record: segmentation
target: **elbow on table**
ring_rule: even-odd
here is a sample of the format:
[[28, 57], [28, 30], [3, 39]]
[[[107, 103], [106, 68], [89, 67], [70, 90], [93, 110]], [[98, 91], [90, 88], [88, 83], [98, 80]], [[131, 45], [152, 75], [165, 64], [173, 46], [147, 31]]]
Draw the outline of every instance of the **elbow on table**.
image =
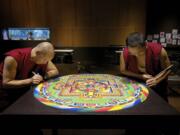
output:
[[126, 75], [126, 70], [124, 69], [120, 69], [120, 74], [125, 75]]
[[60, 74], [59, 70], [55, 70], [57, 71], [54, 71], [54, 75], [57, 76]]
[[2, 83], [2, 87], [3, 89], [7, 89], [11, 86], [9, 86], [9, 82], [7, 81], [3, 81]]

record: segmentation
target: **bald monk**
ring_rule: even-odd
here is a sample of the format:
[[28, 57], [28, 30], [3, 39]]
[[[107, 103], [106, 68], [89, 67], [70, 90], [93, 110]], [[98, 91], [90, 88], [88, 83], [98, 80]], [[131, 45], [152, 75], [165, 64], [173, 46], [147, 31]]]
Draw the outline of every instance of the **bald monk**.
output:
[[8, 90], [9, 91], [20, 91], [20, 88], [34, 84], [38, 84], [43, 81], [44, 78], [49, 78], [58, 75], [59, 73], [56, 67], [52, 62], [51, 60], [53, 59], [54, 55], [54, 48], [52, 44], [48, 42], [41, 42], [43, 43], [39, 43], [36, 47], [32, 48], [24, 48], [12, 50], [4, 54], [4, 62], [3, 60], [0, 64], [0, 89], [4, 91], [6, 91], [7, 88]]

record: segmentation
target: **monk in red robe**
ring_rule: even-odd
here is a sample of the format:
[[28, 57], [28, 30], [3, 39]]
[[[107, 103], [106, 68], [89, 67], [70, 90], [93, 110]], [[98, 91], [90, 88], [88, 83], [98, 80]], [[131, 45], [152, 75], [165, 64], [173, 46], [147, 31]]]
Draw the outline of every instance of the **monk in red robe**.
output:
[[[4, 59], [0, 64], [0, 90], [3, 91], [7, 91], [10, 93], [14, 93], [11, 95], [16, 95], [22, 88], [26, 86], [30, 86], [33, 84], [38, 84], [43, 81], [43, 79], [52, 77], [58, 75], [59, 73], [56, 67], [52, 62], [51, 60], [53, 59], [54, 55], [54, 48], [52, 44], [48, 42], [41, 42], [43, 43], [39, 43], [36, 47], [32, 48], [25, 48], [15, 49], [8, 52], [4, 54]], [[28, 90], [27, 88], [26, 91]]]
[[171, 70], [168, 71], [161, 74], [157, 77], [154, 77], [161, 71], [169, 66], [170, 66], [170, 61], [167, 54], [166, 50], [163, 48], [161, 44], [155, 43], [150, 43], [144, 42], [144, 39], [142, 34], [137, 32], [134, 32], [129, 35], [126, 40], [127, 44], [127, 45], [123, 50], [123, 51], [120, 57], [120, 71], [123, 75], [131, 77], [145, 81], [146, 85], [150, 87], [163, 98], [167, 101], [167, 78]]

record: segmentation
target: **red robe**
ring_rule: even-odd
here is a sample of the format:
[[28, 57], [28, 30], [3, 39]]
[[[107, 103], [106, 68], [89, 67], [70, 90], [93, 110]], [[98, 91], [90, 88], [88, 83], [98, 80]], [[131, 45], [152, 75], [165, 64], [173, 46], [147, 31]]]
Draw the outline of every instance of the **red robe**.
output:
[[[44, 76], [45, 74], [46, 69], [47, 65], [48, 64], [39, 65], [35, 64], [32, 60], [31, 62], [30, 57], [32, 48], [23, 48], [19, 49], [15, 49], [4, 54], [4, 57], [9, 56], [13, 57], [16, 60], [17, 64], [17, 70], [15, 79], [18, 80], [26, 79], [33, 76], [32, 71], [33, 71], [40, 74], [40, 75]], [[2, 86], [2, 82], [3, 68], [4, 64], [2, 61], [0, 64], [0, 87]]]
[[[146, 72], [151, 75], [155, 76], [157, 74], [162, 70], [160, 60], [160, 55], [162, 48], [163, 47], [159, 44], [155, 43], [147, 43], [146, 46], [146, 51], [145, 62]], [[123, 55], [125, 63], [126, 68], [127, 70], [132, 72], [141, 74], [141, 73], [138, 68], [137, 64], [137, 60], [135, 56], [129, 54], [127, 46], [123, 51]], [[154, 90], [162, 97], [166, 100], [167, 100], [167, 79], [166, 79], [162, 81], [158, 84], [158, 85], [152, 88]]]

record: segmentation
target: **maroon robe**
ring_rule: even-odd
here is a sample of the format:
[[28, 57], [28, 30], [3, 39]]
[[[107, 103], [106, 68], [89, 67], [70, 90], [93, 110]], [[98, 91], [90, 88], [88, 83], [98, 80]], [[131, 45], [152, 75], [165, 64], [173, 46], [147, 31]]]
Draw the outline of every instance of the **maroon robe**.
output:
[[[31, 52], [32, 48], [21, 48], [19, 49], [15, 49], [4, 54], [4, 57], [9, 56], [13, 57], [16, 60], [17, 64], [17, 70], [15, 78], [15, 80], [20, 80], [29, 78], [33, 76], [32, 71], [33, 71], [40, 74], [40, 75], [44, 76], [45, 74], [46, 69], [47, 65], [48, 64], [38, 65], [34, 63], [34, 62], [30, 60]], [[4, 62], [1, 62], [0, 65], [0, 88], [2, 85], [2, 80], [3, 70]]]
[[[160, 44], [156, 43], [147, 43], [146, 46], [145, 67], [147, 73], [154, 76], [160, 72], [162, 70], [160, 60], [160, 55], [162, 48], [162, 46]], [[137, 64], [137, 60], [135, 56], [129, 54], [128, 48], [126, 46], [123, 51], [123, 55], [125, 63], [126, 69], [127, 70], [135, 73], [142, 74], [139, 70]], [[167, 100], [167, 79], [166, 79], [162, 81], [156, 86], [151, 88], [155, 91], [162, 97], [166, 100]]]

